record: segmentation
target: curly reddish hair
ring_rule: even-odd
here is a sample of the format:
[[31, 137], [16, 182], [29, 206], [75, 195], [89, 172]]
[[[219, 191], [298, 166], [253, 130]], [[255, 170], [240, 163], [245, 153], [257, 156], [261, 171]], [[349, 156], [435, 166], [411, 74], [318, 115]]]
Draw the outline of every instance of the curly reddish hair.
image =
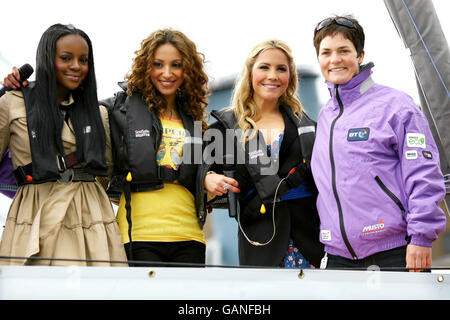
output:
[[132, 68], [131, 72], [126, 75], [126, 79], [128, 79], [127, 90], [128, 95], [138, 92], [143, 96], [150, 110], [153, 109], [159, 114], [166, 108], [167, 103], [163, 95], [156, 89], [151, 80], [150, 72], [152, 68], [156, 49], [163, 44], [170, 43], [177, 49], [182, 57], [182, 66], [184, 70], [184, 81], [177, 91], [176, 100], [182, 111], [192, 117], [194, 121], [202, 121], [202, 126], [204, 130], [208, 127], [206, 121], [208, 101], [207, 97], [210, 92], [208, 88], [208, 77], [204, 70], [204, 55], [197, 51], [196, 45], [182, 32], [168, 28], [169, 29], [161, 29], [154, 32], [141, 42], [141, 48], [135, 52], [136, 56], [133, 60]]

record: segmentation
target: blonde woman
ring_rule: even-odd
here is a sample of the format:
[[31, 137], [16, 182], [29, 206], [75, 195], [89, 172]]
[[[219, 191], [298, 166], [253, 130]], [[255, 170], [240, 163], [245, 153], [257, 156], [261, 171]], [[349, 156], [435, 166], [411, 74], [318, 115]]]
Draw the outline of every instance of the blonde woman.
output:
[[[222, 150], [215, 150], [211, 159], [207, 159], [206, 163], [215, 162], [210, 165], [204, 165], [204, 187], [211, 195], [222, 196], [229, 192], [234, 192], [238, 194], [239, 211], [237, 217], [238, 222], [239, 260], [241, 265], [296, 267], [308, 267], [318, 264], [323, 254], [323, 247], [319, 241], [319, 221], [315, 205], [316, 191], [309, 167], [310, 159], [315, 136], [315, 123], [304, 112], [300, 101], [296, 96], [298, 80], [296, 70], [290, 47], [280, 40], [269, 40], [256, 45], [248, 57], [233, 94], [231, 107], [210, 114], [218, 120], [210, 128], [222, 132], [224, 144]], [[223, 174], [224, 164], [233, 164], [234, 179]], [[235, 150], [231, 158], [229, 150]], [[222, 154], [226, 154], [225, 159], [220, 159]]]

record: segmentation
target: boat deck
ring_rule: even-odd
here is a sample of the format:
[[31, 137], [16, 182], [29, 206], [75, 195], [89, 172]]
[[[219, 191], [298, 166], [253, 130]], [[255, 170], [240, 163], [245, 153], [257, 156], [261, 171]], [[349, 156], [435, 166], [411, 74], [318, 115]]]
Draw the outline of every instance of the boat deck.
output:
[[202, 268], [190, 267], [157, 267], [153, 268], [143, 267], [88, 267], [0, 266], [0, 300], [41, 300], [52, 299], [89, 300], [93, 299], [110, 300], [222, 300], [226, 299], [243, 300], [340, 299], [375, 300], [380, 299], [384, 300], [388, 299], [427, 300], [450, 299], [450, 269], [441, 269], [426, 273], [417, 273], [382, 271], [328, 270], [312, 269], [267, 269], [206, 267]]

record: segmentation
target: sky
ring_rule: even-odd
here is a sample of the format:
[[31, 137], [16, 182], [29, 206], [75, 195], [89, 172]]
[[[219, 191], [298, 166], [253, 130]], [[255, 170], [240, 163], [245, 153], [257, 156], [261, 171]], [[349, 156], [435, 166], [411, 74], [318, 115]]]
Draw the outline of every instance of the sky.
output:
[[[363, 26], [366, 36], [365, 55], [364, 62], [374, 61], [373, 77], [375, 81], [407, 92], [419, 103], [412, 63], [382, 0], [279, 0], [275, 1], [261, 0], [170, 0], [164, 1], [144, 0], [110, 1], [78, 0], [70, 3], [57, 0], [33, 0], [11, 1], [5, 0], [0, 13], [0, 26], [2, 33], [0, 40], [0, 79], [10, 72], [12, 65], [19, 66], [29, 62], [35, 68], [35, 52], [42, 33], [53, 23], [72, 24], [89, 35], [93, 43], [93, 47], [99, 99], [107, 98], [119, 90], [117, 84], [131, 68], [132, 59], [142, 40], [155, 30], [168, 27], [182, 31], [197, 44], [197, 49], [205, 55], [207, 73], [213, 82], [239, 73], [247, 55], [255, 44], [266, 39], [275, 38], [285, 41], [291, 46], [297, 65], [308, 65], [320, 76], [317, 88], [321, 102], [325, 102], [328, 96], [318, 65], [312, 41], [314, 26], [321, 20], [333, 14], [353, 14]], [[433, 0], [434, 5], [447, 41], [450, 37], [450, 20], [448, 16], [450, 0]], [[0, 194], [0, 225], [2, 225], [8, 211], [9, 201]]]

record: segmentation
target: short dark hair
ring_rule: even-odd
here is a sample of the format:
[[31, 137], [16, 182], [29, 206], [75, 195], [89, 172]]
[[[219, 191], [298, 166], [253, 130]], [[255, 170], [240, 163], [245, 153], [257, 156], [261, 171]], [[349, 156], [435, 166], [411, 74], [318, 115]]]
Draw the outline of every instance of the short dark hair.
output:
[[[315, 47], [316, 51], [316, 55], [318, 56], [321, 42], [325, 37], [334, 35], [340, 33], [346, 38], [350, 40], [354, 45], [356, 49], [358, 58], [364, 50], [365, 35], [362, 27], [354, 17], [348, 15], [346, 16], [333, 16], [323, 20], [317, 24], [314, 33], [313, 43]], [[349, 27], [336, 22], [339, 19], [345, 19], [349, 20], [353, 23], [354, 27]], [[319, 30], [317, 30], [318, 26], [327, 19], [331, 22]]]

